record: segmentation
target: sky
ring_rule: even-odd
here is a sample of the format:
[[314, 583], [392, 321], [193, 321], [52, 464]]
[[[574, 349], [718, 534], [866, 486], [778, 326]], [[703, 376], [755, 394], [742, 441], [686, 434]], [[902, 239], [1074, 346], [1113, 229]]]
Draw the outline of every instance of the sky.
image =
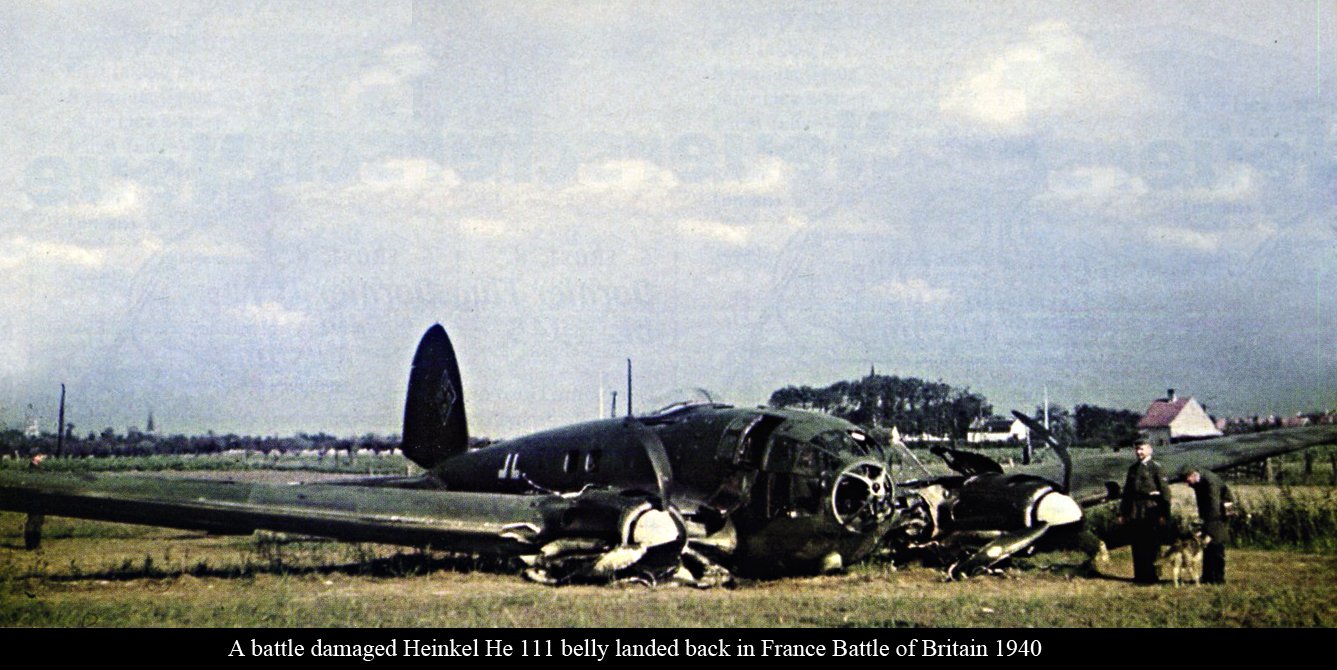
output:
[[77, 432], [142, 425], [149, 410], [162, 432], [396, 434], [416, 340], [433, 322], [445, 325], [459, 355], [473, 434], [501, 437], [598, 416], [634, 359], [636, 411], [648, 411], [696, 387], [737, 405], [760, 404], [783, 385], [824, 385], [876, 371], [939, 380], [984, 394], [999, 411], [1035, 408], [1046, 389], [1053, 402], [1139, 409], [1171, 387], [1225, 416], [1337, 409], [1337, 31], [1332, 2], [1023, 3], [865, 2], [85, 2], [0, 2], [0, 412], [0, 423], [19, 427], [29, 414], [52, 426], [61, 382]]

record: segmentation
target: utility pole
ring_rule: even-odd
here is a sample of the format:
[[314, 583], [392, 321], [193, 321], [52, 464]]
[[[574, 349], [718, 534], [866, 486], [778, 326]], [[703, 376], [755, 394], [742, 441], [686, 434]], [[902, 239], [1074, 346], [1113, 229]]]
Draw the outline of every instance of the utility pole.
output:
[[58, 415], [57, 438], [57, 443], [55, 456], [58, 458], [62, 456], [65, 431], [65, 405], [66, 387], [62, 382], [60, 401]]
[[1044, 388], [1044, 425], [1046, 432], [1050, 432], [1050, 407], [1047, 385]]

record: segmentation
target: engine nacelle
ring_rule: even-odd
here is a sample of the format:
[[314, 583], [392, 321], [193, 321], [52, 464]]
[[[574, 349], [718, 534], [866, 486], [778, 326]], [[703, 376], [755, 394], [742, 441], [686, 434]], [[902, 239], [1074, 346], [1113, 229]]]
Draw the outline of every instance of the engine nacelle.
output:
[[1035, 527], [1041, 524], [1053, 526], [1073, 523], [1082, 519], [1081, 507], [1070, 497], [1059, 491], [1055, 484], [1045, 479], [1029, 475], [988, 473], [975, 476], [965, 481], [951, 505], [951, 518], [953, 527], [961, 530], [984, 529], [1009, 531]]

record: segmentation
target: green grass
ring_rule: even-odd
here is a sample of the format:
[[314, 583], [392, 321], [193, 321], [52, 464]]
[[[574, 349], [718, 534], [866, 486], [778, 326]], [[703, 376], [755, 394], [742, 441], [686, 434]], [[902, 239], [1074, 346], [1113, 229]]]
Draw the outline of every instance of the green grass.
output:
[[700, 591], [686, 587], [600, 586], [545, 587], [522, 580], [514, 566], [483, 565], [461, 558], [380, 545], [356, 545], [269, 534], [226, 538], [148, 527], [49, 519], [69, 526], [66, 538], [48, 539], [38, 553], [20, 550], [22, 515], [0, 513], [0, 626], [349, 626], [464, 627], [712, 626], [725, 627], [815, 626], [894, 627], [917, 626], [1337, 626], [1337, 559], [1329, 554], [1233, 549], [1229, 555], [1229, 584], [1223, 587], [1149, 588], [1132, 585], [1129, 551], [1117, 550], [1099, 578], [1074, 577], [1080, 554], [1045, 554], [1020, 562], [1004, 576], [945, 583], [940, 570], [875, 562], [859, 565], [845, 575], [742, 583], [736, 587]]
[[1337, 490], [1332, 487], [1316, 488], [1299, 488], [1283, 486], [1269, 492], [1253, 494], [1240, 502], [1243, 513], [1230, 520], [1232, 542], [1237, 546], [1264, 548], [1291, 548], [1332, 553], [1337, 552]]
[[[744, 583], [728, 589], [609, 586], [544, 587], [521, 579], [517, 566], [380, 545], [339, 543], [267, 533], [229, 538], [169, 529], [47, 517], [42, 551], [22, 551], [22, 514], [0, 513], [0, 626], [226, 626], [583, 627], [703, 626], [720, 627], [820, 626], [887, 627], [928, 626], [1190, 627], [1199, 626], [1337, 626], [1337, 554], [1334, 550], [1334, 490], [1330, 487], [1232, 486], [1254, 525], [1236, 541], [1251, 548], [1229, 550], [1228, 584], [1222, 587], [1150, 588], [1132, 586], [1129, 551], [1119, 549], [1098, 578], [1073, 577], [1082, 555], [1048, 554], [1020, 561], [1004, 575], [948, 584], [938, 569], [873, 562], [856, 566], [846, 575]], [[71, 461], [68, 467], [98, 468], [113, 460], [112, 470], [150, 469], [172, 461], [166, 469], [227, 470], [225, 457], [149, 457]], [[1176, 514], [1184, 520], [1194, 515], [1191, 491], [1175, 486]], [[1112, 505], [1089, 511], [1093, 527], [1112, 522]], [[281, 469], [302, 470], [316, 459], [279, 458]], [[254, 456], [242, 476], [263, 476]], [[363, 458], [359, 462], [394, 462], [393, 458]]]
[[1273, 458], [1273, 469], [1280, 482], [1291, 484], [1320, 485], [1337, 485], [1337, 471], [1334, 467], [1334, 456], [1337, 456], [1337, 446], [1321, 446], [1305, 450], [1311, 453], [1311, 471], [1305, 474], [1305, 463], [1306, 451], [1292, 452]]
[[[1269, 484], [1243, 484], [1233, 483], [1229, 485], [1238, 503], [1240, 514], [1230, 520], [1232, 548], [1291, 549], [1332, 554], [1337, 552], [1337, 488], [1330, 486], [1280, 486]], [[1171, 486], [1175, 528], [1186, 530], [1197, 520], [1196, 501], [1191, 489], [1181, 483]], [[1086, 510], [1088, 524], [1100, 536], [1108, 538], [1114, 527], [1118, 504], [1113, 503]]]
[[[1223, 587], [1141, 588], [1120, 580], [1074, 580], [1041, 570], [955, 583], [942, 583], [937, 571], [914, 567], [889, 574], [870, 575], [858, 570], [844, 576], [773, 581], [705, 591], [684, 588], [604, 587], [542, 587], [511, 575], [442, 571], [411, 577], [374, 577], [343, 572], [294, 574], [261, 573], [239, 578], [179, 576], [126, 579], [27, 580], [0, 595], [0, 626], [403, 626], [456, 627], [710, 626], [714, 627], [827, 626], [883, 627], [972, 626], [1188, 627], [1193, 626], [1334, 626], [1332, 561], [1267, 552], [1233, 552], [1232, 583]], [[1115, 552], [1115, 572], [1125, 572], [1126, 552]]]

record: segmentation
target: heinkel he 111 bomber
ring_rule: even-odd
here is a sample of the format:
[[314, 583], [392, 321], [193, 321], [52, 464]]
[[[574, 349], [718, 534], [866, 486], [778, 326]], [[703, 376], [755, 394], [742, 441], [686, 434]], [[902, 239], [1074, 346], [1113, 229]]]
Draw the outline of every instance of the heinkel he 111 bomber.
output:
[[[1083, 508], [1116, 497], [1128, 460], [1115, 454], [1076, 460], [1038, 425], [1031, 426], [1055, 449], [1059, 462], [1007, 471], [987, 456], [955, 449], [936, 450], [956, 473], [897, 482], [893, 479], [890, 449], [850, 422], [823, 414], [767, 408], [741, 408], [710, 402], [676, 404], [652, 414], [580, 423], [470, 449], [462, 382], [447, 331], [437, 324], [424, 334], [412, 362], [404, 418], [402, 453], [425, 470], [422, 475], [367, 478], [335, 483], [277, 485], [252, 482], [54, 474], [39, 471], [0, 473], [0, 509], [29, 513], [29, 544], [37, 543], [42, 515], [66, 516], [234, 534], [265, 530], [521, 559], [528, 577], [544, 583], [615, 580], [680, 581], [698, 585], [719, 584], [736, 574], [759, 577], [829, 572], [882, 553], [897, 561], [930, 555], [955, 577], [979, 573], [1020, 552], [1095, 543], [1084, 524]], [[1318, 426], [1175, 445], [1157, 454], [1170, 473], [1185, 463], [1216, 470], [1336, 440], [1337, 426]]]

